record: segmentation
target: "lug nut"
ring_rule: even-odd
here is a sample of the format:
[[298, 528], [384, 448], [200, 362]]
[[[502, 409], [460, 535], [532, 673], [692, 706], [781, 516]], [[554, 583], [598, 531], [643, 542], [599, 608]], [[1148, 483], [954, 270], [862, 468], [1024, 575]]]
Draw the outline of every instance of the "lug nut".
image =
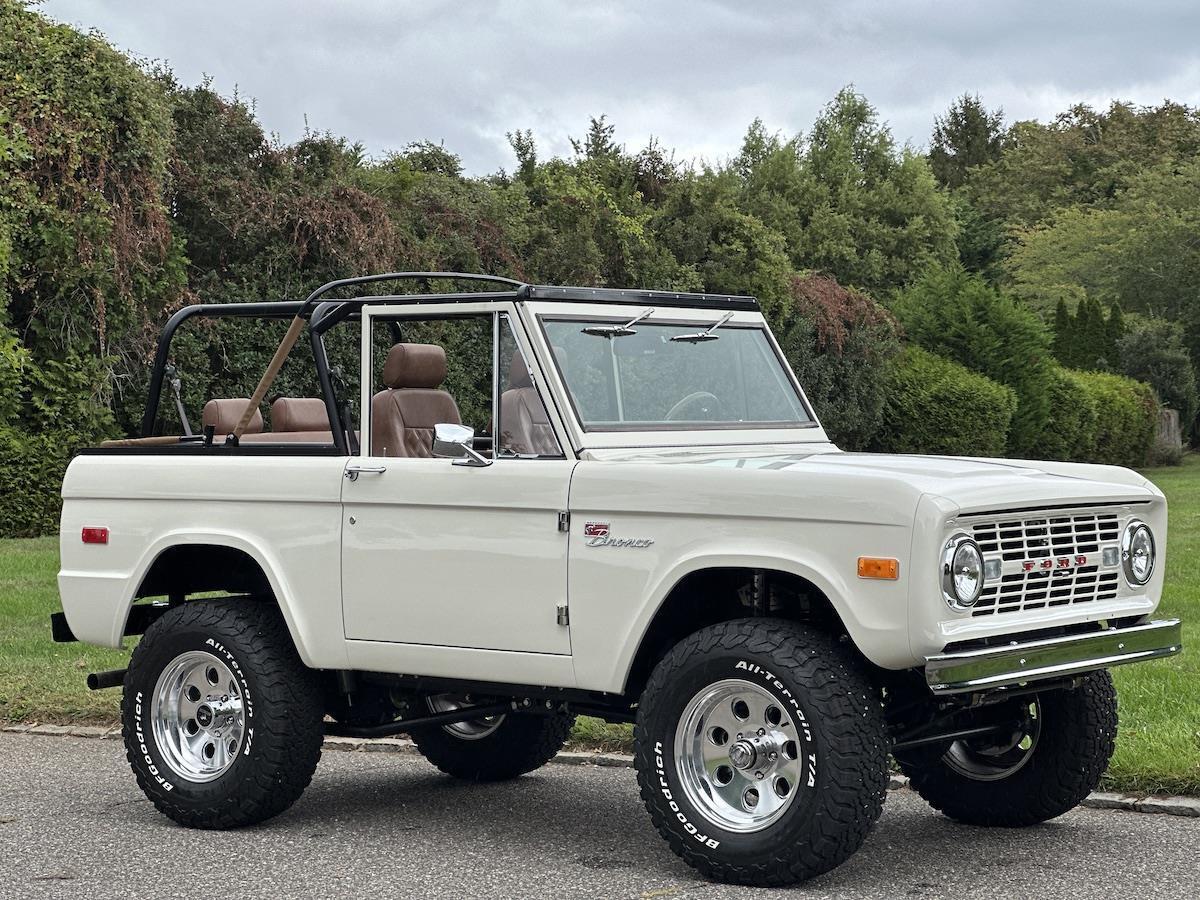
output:
[[758, 771], [755, 773], [755, 777], [757, 780], [761, 780], [765, 777], [763, 772], [762, 771]]
[[765, 729], [760, 728], [757, 732], [757, 736], [761, 737], [765, 735]]
[[769, 760], [774, 761], [778, 758], [778, 756], [777, 752], [772, 751], [768, 756]]

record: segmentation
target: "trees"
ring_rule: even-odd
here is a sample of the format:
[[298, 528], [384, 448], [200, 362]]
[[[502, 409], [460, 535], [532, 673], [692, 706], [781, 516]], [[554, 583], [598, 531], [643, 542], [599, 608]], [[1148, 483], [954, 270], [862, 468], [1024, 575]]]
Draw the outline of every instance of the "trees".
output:
[[1184, 343], [1183, 329], [1179, 324], [1160, 319], [1139, 319], [1118, 342], [1118, 364], [1123, 374], [1153, 386], [1163, 404], [1178, 411], [1183, 429], [1188, 432], [1195, 417], [1200, 401], [1198, 396], [1196, 375]]
[[987, 110], [978, 94], [970, 95], [964, 93], [952, 103], [945, 115], [936, 119], [930, 145], [929, 162], [934, 175], [943, 187], [954, 189], [961, 187], [966, 180], [969, 170], [999, 158], [1004, 147], [1003, 110]]
[[988, 285], [980, 276], [968, 273], [958, 265], [931, 270], [897, 297], [892, 306], [909, 339], [927, 350], [942, 355], [1013, 389], [1018, 401], [1009, 437], [1008, 452], [1015, 455], [1033, 455], [1050, 417], [1050, 394], [1054, 365], [1049, 331], [1040, 319], [1009, 296]]
[[1017, 232], [1017, 240], [1006, 266], [1014, 293], [1036, 309], [1049, 311], [1060, 297], [1077, 300], [1087, 296], [1108, 307], [1118, 303], [1123, 309], [1181, 322], [1193, 362], [1200, 362], [1200, 304], [1196, 303], [1196, 285], [1200, 283], [1200, 244], [1195, 239], [1200, 227], [1200, 158], [1169, 164], [1163, 164], [1128, 177], [1126, 186], [1100, 207], [1075, 206], [1052, 213], [1040, 224]]
[[880, 295], [913, 281], [926, 266], [954, 260], [956, 224], [949, 200], [938, 188], [925, 160], [907, 148], [897, 148], [891, 133], [865, 98], [847, 86], [821, 112], [807, 136], [787, 140], [768, 134], [759, 120], [751, 126], [739, 155], [731, 162], [731, 170], [742, 180], [742, 207], [785, 238], [787, 251], [795, 269], [827, 272], [843, 283]]

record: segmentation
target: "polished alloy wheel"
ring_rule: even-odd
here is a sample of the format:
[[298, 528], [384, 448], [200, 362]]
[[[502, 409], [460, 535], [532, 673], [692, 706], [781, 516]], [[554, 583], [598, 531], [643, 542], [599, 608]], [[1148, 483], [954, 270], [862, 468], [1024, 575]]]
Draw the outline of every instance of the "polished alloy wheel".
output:
[[796, 726], [785, 704], [764, 688], [742, 679], [729, 679], [712, 684], [694, 696], [681, 714], [675, 737], [675, 757], [681, 784], [689, 802], [714, 824], [733, 832], [750, 833], [767, 827], [787, 811], [800, 787], [803, 767]]
[[154, 737], [167, 765], [175, 775], [192, 782], [202, 783], [216, 780], [230, 768], [242, 746], [246, 723], [242, 697], [237, 681], [224, 661], [205, 651], [189, 651], [178, 656], [162, 670], [152, 697], [150, 715]]
[[[501, 714], [493, 716], [454, 723], [442, 726], [446, 732], [456, 737], [466, 740], [478, 740], [491, 734], [503, 723], [505, 716]], [[432, 713], [443, 713], [475, 705], [466, 696], [448, 693], [427, 696], [427, 704]]]
[[1041, 729], [1041, 712], [1039, 702], [1035, 700], [1022, 706], [1019, 719], [1012, 730], [993, 737], [967, 739], [956, 741], [951, 745], [943, 758], [947, 766], [961, 775], [976, 781], [998, 781], [1009, 777], [1024, 767], [1032, 756], [1037, 745]]

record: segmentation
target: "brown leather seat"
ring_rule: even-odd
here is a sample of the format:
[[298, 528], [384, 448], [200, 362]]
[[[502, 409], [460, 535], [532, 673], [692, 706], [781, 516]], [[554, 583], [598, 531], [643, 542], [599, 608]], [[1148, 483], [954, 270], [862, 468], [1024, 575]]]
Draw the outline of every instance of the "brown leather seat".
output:
[[531, 375], [520, 353], [515, 353], [509, 371], [509, 387], [501, 396], [501, 422], [500, 449], [520, 454], [544, 456], [558, 456], [562, 454], [542, 399], [533, 383]]
[[439, 345], [400, 343], [390, 349], [384, 366], [382, 379], [386, 388], [373, 396], [371, 418], [371, 455], [395, 457], [431, 457], [434, 429], [437, 424], [461, 424], [460, 414], [454, 399], [448, 392], [438, 389], [445, 379], [447, 370], [445, 350]]
[[251, 437], [247, 442], [252, 443], [308, 443], [328, 445], [333, 443], [332, 433], [329, 429], [329, 419], [324, 400], [317, 398], [294, 398], [280, 397], [273, 402], [271, 408], [272, 432]]
[[[249, 398], [210, 399], [205, 405], [202, 412], [202, 423], [204, 427], [214, 425], [216, 437], [222, 437], [232, 433], [250, 401]], [[256, 410], [244, 434], [257, 434], [263, 431], [264, 421], [260, 410]]]
[[324, 400], [319, 398], [301, 398], [279, 397], [271, 405], [272, 432], [329, 432], [329, 417]]

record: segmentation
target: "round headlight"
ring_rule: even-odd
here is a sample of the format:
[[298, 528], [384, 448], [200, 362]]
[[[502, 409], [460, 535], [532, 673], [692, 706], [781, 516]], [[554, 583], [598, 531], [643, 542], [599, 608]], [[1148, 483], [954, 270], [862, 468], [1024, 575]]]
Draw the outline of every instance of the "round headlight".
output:
[[1148, 525], [1134, 519], [1127, 526], [1122, 537], [1122, 564], [1126, 577], [1130, 583], [1140, 586], [1146, 584], [1150, 579], [1154, 570], [1156, 553], [1153, 535]]
[[983, 588], [984, 578], [984, 562], [982, 553], [977, 543], [965, 534], [959, 534], [952, 537], [945, 546], [942, 563], [942, 588], [945, 599], [953, 606], [960, 608], [969, 608], [978, 601]]

